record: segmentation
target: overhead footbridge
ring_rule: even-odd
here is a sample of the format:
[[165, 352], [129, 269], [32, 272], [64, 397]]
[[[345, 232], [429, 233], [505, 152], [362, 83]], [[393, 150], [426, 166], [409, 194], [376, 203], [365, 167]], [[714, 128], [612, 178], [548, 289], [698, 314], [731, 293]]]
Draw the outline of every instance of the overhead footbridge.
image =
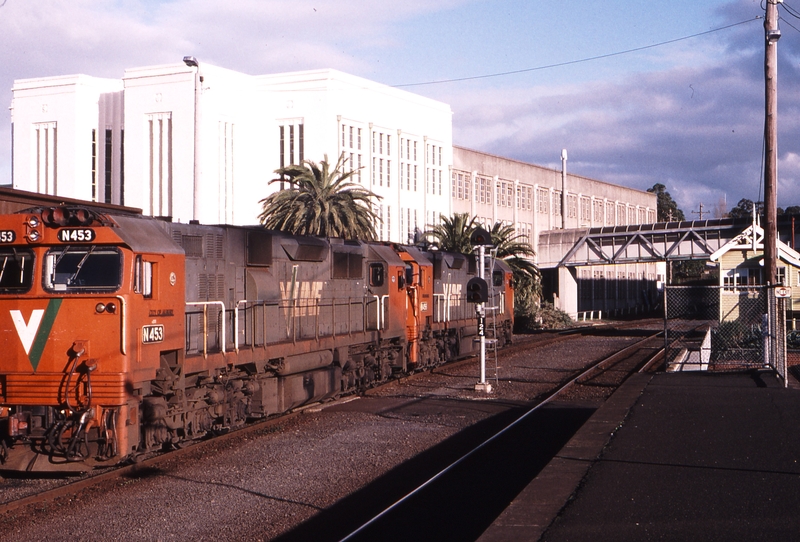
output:
[[540, 233], [538, 246], [539, 251], [537, 264], [541, 269], [598, 265], [705, 259], [745, 230], [752, 222], [746, 219], [715, 219], [709, 220], [688, 221], [578, 229], [549, 230]]
[[[595, 266], [635, 264], [688, 260], [706, 260], [752, 225], [752, 221], [745, 219], [714, 219], [703, 220], [578, 229], [552, 230], [541, 232], [539, 236], [537, 264], [542, 272], [545, 300], [551, 297], [556, 306], [574, 317], [589, 311], [593, 314], [652, 307], [656, 304], [657, 274], [651, 279], [614, 270], [601, 272]], [[591, 277], [577, 271], [580, 267], [594, 266]]]

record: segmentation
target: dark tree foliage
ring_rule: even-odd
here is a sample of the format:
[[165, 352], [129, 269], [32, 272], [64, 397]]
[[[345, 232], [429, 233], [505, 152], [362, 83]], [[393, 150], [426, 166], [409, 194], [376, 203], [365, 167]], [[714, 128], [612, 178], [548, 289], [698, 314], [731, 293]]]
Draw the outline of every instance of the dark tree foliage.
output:
[[677, 221], [681, 221], [685, 220], [685, 216], [682, 210], [678, 208], [677, 204], [666, 190], [666, 186], [660, 183], [656, 183], [653, 187], [646, 191], [657, 194], [657, 221], [662, 222]]
[[752, 219], [754, 204], [756, 207], [756, 211], [759, 215], [763, 215], [764, 209], [763, 202], [754, 202], [751, 200], [744, 198], [739, 201], [737, 205], [730, 210], [728, 216], [732, 218], [743, 218]]

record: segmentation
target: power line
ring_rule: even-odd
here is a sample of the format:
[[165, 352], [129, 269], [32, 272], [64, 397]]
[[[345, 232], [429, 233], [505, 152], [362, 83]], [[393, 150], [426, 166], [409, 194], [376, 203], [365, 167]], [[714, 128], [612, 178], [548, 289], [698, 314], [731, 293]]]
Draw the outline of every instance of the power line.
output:
[[613, 57], [658, 47], [682, 41], [717, 32], [755, 21], [764, 18], [759, 15], [754, 18], [706, 31], [658, 43], [617, 52], [611, 53], [575, 60], [541, 66], [504, 72], [474, 76], [441, 80], [393, 85], [396, 88], [427, 85], [457, 82], [498, 77], [530, 72], [587, 62]]

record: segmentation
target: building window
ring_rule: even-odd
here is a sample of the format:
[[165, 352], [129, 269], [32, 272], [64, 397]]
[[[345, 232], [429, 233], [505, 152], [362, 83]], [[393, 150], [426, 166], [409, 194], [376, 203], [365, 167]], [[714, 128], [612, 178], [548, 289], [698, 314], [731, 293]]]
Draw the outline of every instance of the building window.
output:
[[[234, 217], [233, 213], [234, 205], [234, 131], [235, 127], [234, 123], [220, 121], [218, 127], [219, 148], [218, 173], [218, 195], [220, 204], [218, 208], [220, 213], [218, 219], [223, 223], [234, 223]], [[302, 134], [301, 130], [298, 135]]]
[[601, 200], [593, 200], [593, 208], [594, 222], [602, 225], [603, 221], [604, 202]]
[[150, 197], [148, 214], [155, 216], [172, 216], [172, 130], [171, 113], [147, 114], [147, 123], [149, 138], [149, 185]]
[[97, 151], [96, 130], [92, 128], [92, 144], [91, 157], [92, 161], [91, 170], [91, 200], [97, 202]]
[[537, 196], [537, 211], [542, 214], [548, 214], [549, 210], [548, 205], [550, 197], [549, 190], [545, 188], [537, 188], [536, 192]]
[[120, 130], [120, 155], [119, 159], [120, 165], [119, 173], [120, 177], [119, 196], [119, 204], [125, 206], [125, 192], [124, 159], [125, 154], [124, 147], [124, 130]]
[[568, 194], [567, 198], [568, 210], [568, 218], [577, 218], [577, 196]]
[[111, 197], [112, 193], [112, 146], [113, 138], [111, 129], [105, 129], [104, 162], [104, 203], [111, 203], [112, 201]]
[[[56, 122], [34, 123], [34, 129], [36, 140], [36, 166], [37, 192], [44, 194], [57, 195], [57, 126]], [[93, 130], [93, 142], [96, 137]], [[93, 155], [96, 155], [96, 149], [93, 149]], [[97, 161], [93, 158], [94, 165]]]
[[582, 222], [588, 223], [591, 219], [591, 199], [585, 196], [581, 196], [580, 201], [580, 217]]
[[478, 177], [478, 187], [476, 187], [478, 194], [477, 193], [479, 203], [491, 205], [492, 201], [492, 179], [485, 177]]
[[[285, 121], [285, 124], [279, 125], [279, 164], [282, 169], [287, 165], [302, 164], [304, 160], [304, 126], [301, 120], [295, 121]], [[344, 125], [342, 128], [342, 138], [344, 142]]]
[[561, 216], [562, 212], [562, 191], [554, 191], [552, 195], [553, 201], [553, 214]]

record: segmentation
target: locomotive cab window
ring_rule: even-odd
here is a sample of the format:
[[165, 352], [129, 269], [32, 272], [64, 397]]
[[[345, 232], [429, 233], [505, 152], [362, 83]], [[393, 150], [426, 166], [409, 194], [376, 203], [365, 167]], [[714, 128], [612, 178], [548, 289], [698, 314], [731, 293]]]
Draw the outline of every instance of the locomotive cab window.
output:
[[407, 265], [406, 268], [406, 279], [405, 277], [406, 284], [411, 285], [415, 284], [414, 277], [414, 267], [411, 265]]
[[0, 294], [26, 292], [31, 288], [33, 273], [33, 267], [34, 257], [32, 251], [12, 248], [0, 249]]
[[116, 291], [120, 286], [122, 256], [119, 250], [112, 247], [85, 246], [75, 247], [67, 246], [48, 251], [45, 258], [44, 285], [47, 290], [68, 292], [99, 291]]
[[502, 287], [504, 282], [504, 272], [502, 271], [494, 271], [493, 274], [493, 285], [496, 287]]
[[153, 263], [143, 260], [141, 255], [136, 256], [134, 288], [134, 292], [140, 294], [145, 298], [153, 298]]
[[369, 267], [369, 273], [370, 286], [375, 287], [379, 287], [383, 286], [384, 282], [384, 267], [382, 263], [371, 263]]

